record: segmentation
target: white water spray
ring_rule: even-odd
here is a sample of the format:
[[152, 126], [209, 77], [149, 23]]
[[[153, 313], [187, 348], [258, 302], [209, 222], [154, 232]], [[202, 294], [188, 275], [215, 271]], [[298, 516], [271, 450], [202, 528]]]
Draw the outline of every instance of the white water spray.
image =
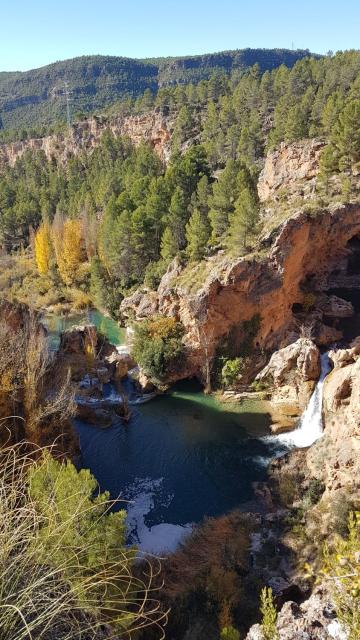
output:
[[286, 445], [301, 448], [310, 446], [323, 435], [322, 411], [323, 393], [323, 389], [324, 381], [331, 369], [331, 363], [327, 353], [321, 354], [321, 374], [314, 391], [310, 399], [309, 403], [300, 420], [299, 425], [293, 432], [278, 435], [277, 440]]

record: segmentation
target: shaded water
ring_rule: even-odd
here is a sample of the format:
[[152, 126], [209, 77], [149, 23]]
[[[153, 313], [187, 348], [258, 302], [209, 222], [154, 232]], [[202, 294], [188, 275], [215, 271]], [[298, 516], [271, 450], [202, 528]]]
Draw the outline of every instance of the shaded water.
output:
[[[169, 392], [145, 404], [131, 407], [132, 417], [127, 425], [122, 422], [104, 430], [77, 420], [82, 454], [81, 464], [92, 471], [103, 490], [108, 490], [112, 497], [127, 501], [128, 521], [129, 540], [139, 544], [144, 550], [158, 552], [175, 548], [179, 540], [190, 530], [192, 525], [207, 516], [219, 516], [236, 507], [248, 509], [253, 498], [252, 483], [266, 478], [266, 466], [275, 453], [273, 441], [263, 437], [269, 433], [269, 417], [261, 403], [253, 401], [222, 405], [214, 397], [204, 395], [199, 385], [188, 381], [178, 385]], [[88, 316], [46, 319], [54, 344], [59, 341], [59, 332], [76, 324], [91, 321], [104, 332], [113, 343], [120, 344], [124, 341], [125, 331], [98, 312], [91, 311]]]
[[81, 423], [77, 423], [81, 444], [83, 466], [90, 468], [103, 489], [108, 489], [112, 496], [130, 500], [128, 521], [133, 540], [147, 550], [159, 551], [173, 547], [184, 532], [183, 526], [200, 521], [206, 516], [217, 516], [242, 505], [245, 510], [252, 497], [252, 481], [265, 479], [267, 464], [272, 455], [271, 444], [258, 439], [268, 432], [269, 419], [259, 403], [250, 402], [235, 406], [221, 405], [212, 397], [204, 395], [194, 382], [178, 384], [171, 392], [138, 407], [132, 407], [132, 418], [126, 426], [122, 423], [105, 430]]

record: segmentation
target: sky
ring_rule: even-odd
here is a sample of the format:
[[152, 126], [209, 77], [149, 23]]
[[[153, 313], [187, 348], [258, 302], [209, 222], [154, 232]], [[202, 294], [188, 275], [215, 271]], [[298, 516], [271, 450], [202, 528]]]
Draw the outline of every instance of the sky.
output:
[[182, 0], [173, 2], [168, 0], [0, 0], [0, 71], [32, 69], [60, 60], [82, 55], [99, 54], [142, 58], [159, 56], [192, 55], [229, 49], [252, 47], [308, 48], [313, 52], [321, 53], [360, 47], [360, 0]]

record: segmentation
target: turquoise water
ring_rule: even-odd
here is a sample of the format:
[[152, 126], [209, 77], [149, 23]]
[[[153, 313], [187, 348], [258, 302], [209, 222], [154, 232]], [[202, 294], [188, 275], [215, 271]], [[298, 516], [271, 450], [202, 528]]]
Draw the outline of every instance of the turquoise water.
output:
[[106, 316], [96, 309], [91, 309], [85, 312], [66, 316], [51, 314], [46, 314], [42, 320], [49, 332], [50, 344], [53, 349], [58, 348], [60, 340], [60, 333], [77, 325], [89, 324], [94, 324], [100, 332], [106, 335], [112, 344], [117, 345], [125, 343], [126, 337], [126, 330], [118, 325], [113, 319]]
[[[147, 551], [161, 552], [174, 549], [179, 541], [190, 531], [193, 524], [208, 516], [218, 516], [236, 507], [246, 510], [252, 507], [253, 493], [252, 482], [265, 479], [267, 462], [272, 458], [271, 445], [263, 436], [269, 433], [269, 419], [262, 404], [254, 401], [233, 405], [221, 404], [212, 396], [203, 394], [200, 385], [192, 380], [177, 384], [171, 391], [145, 404], [131, 407], [132, 415], [128, 423], [121, 422], [105, 430], [79, 421], [75, 424], [79, 433], [82, 455], [81, 464], [92, 471], [103, 490], [109, 490], [112, 498], [119, 498], [128, 511], [129, 540]], [[123, 342], [124, 332], [98, 312], [91, 312], [89, 319], [97, 324], [113, 342]], [[66, 326], [71, 326], [73, 319], [60, 320], [51, 325], [54, 337]]]

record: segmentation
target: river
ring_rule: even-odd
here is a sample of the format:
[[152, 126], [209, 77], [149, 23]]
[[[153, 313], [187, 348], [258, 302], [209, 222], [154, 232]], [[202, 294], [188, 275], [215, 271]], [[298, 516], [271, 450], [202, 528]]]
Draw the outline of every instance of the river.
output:
[[[270, 438], [264, 438], [269, 432], [269, 418], [260, 402], [249, 401], [234, 405], [220, 403], [212, 396], [205, 395], [197, 383], [188, 381], [177, 385], [169, 392], [145, 404], [132, 407], [132, 416], [129, 422], [103, 429], [77, 421], [76, 426], [79, 434], [82, 454], [81, 464], [92, 471], [103, 490], [108, 490], [113, 498], [120, 498], [128, 512], [129, 541], [136, 543], [144, 550], [158, 553], [174, 549], [181, 538], [206, 516], [218, 516], [238, 507], [246, 511], [254, 506], [252, 483], [266, 478], [266, 465], [274, 454], [274, 444]], [[122, 344], [126, 332], [98, 312], [90, 312], [88, 319], [96, 324], [114, 344]], [[58, 319], [54, 317], [45, 321], [52, 332], [52, 344], [58, 342], [59, 331], [79, 323], [79, 318]]]

